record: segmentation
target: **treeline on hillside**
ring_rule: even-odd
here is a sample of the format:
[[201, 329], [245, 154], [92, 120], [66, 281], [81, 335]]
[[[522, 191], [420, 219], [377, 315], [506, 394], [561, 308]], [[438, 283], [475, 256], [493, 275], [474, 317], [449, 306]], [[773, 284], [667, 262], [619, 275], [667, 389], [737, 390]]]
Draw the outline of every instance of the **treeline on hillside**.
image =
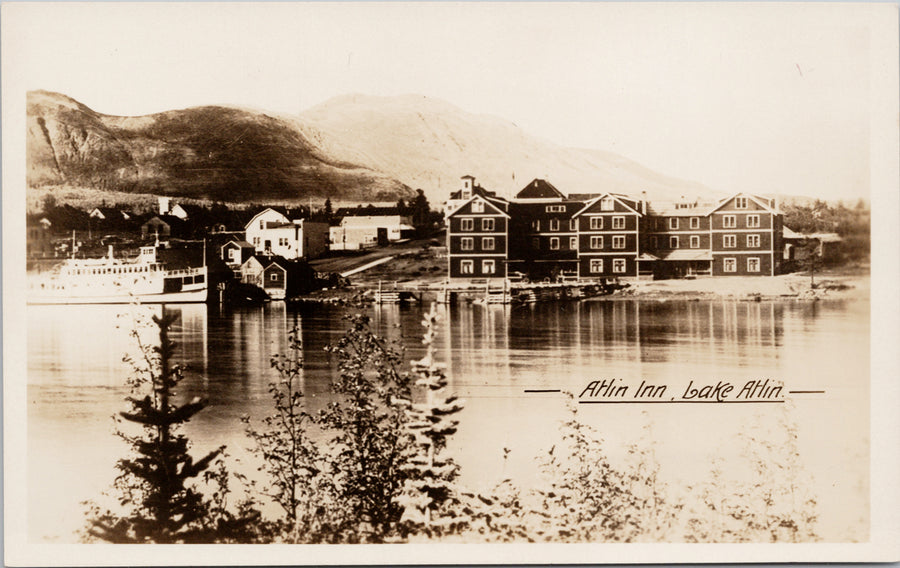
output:
[[861, 199], [851, 208], [840, 202], [834, 206], [820, 200], [810, 205], [787, 204], [782, 206], [785, 227], [802, 234], [827, 233], [835, 233], [841, 237], [841, 242], [836, 244], [833, 254], [826, 260], [831, 264], [845, 264], [869, 261], [871, 249], [871, 213], [865, 202]]

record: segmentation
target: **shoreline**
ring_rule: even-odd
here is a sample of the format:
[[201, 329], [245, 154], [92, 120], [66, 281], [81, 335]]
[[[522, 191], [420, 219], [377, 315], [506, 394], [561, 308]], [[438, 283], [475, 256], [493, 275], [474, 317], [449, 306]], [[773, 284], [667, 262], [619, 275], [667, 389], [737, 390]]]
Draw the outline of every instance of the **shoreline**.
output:
[[[847, 299], [869, 300], [870, 294], [870, 276], [867, 272], [856, 274], [842, 274], [824, 273], [815, 277], [815, 288], [811, 288], [809, 275], [795, 273], [767, 277], [749, 276], [707, 277], [690, 280], [685, 279], [634, 281], [630, 282], [623, 288], [609, 294], [582, 299], [579, 301], [611, 301], [634, 300], [665, 301], [735, 300], [744, 301], [807, 301]], [[320, 290], [288, 301], [299, 303], [323, 303], [356, 304], [373, 303], [378, 284], [368, 281], [341, 288]], [[386, 288], [415, 292], [423, 302], [435, 300], [444, 283], [443, 279], [414, 279], [395, 283], [384, 283]], [[473, 295], [478, 290], [472, 287]]]

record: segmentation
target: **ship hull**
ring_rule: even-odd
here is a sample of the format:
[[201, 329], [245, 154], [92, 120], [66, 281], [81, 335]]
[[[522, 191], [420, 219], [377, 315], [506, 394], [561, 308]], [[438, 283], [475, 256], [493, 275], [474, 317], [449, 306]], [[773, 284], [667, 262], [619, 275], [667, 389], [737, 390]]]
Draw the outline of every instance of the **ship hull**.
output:
[[207, 288], [199, 290], [152, 294], [105, 295], [91, 296], [67, 296], [36, 295], [27, 297], [27, 304], [34, 305], [70, 305], [93, 304], [119, 304], [140, 303], [144, 304], [175, 303], [199, 303], [207, 301]]

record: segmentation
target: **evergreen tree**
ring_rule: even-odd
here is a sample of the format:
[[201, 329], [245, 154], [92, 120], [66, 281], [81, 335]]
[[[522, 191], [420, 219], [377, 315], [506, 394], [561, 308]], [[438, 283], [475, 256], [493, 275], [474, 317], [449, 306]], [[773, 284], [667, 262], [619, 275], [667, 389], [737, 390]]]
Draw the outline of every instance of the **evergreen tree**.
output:
[[434, 344], [438, 316], [435, 303], [423, 321], [425, 329], [423, 343], [426, 347], [425, 358], [413, 362], [413, 371], [418, 377], [414, 384], [424, 390], [424, 404], [412, 404], [407, 412], [409, 417], [408, 427], [416, 436], [409, 461], [403, 468], [407, 475], [401, 502], [405, 507], [402, 520], [406, 533], [423, 533], [430, 537], [437, 537], [458, 531], [467, 524], [466, 518], [461, 514], [455, 481], [459, 474], [459, 467], [452, 459], [443, 455], [449, 438], [457, 431], [458, 421], [453, 417], [465, 407], [456, 395], [444, 395], [448, 383], [443, 365], [436, 362]]
[[[182, 368], [172, 363], [175, 343], [169, 339], [169, 330], [178, 315], [166, 314], [164, 306], [162, 317], [152, 316], [159, 331], [159, 346], [151, 347], [141, 344], [141, 360], [126, 359], [136, 371], [130, 382], [135, 392], [150, 390], [141, 398], [128, 398], [132, 411], [119, 413], [126, 421], [142, 425], [143, 434], [132, 436], [120, 431], [116, 433], [133, 448], [133, 456], [119, 461], [116, 466], [120, 473], [114, 486], [124, 513], [109, 511], [101, 512], [95, 504], [89, 512], [88, 536], [115, 543], [192, 543], [213, 541], [217, 532], [212, 513], [213, 504], [193, 487], [187, 485], [187, 481], [203, 473], [223, 450], [223, 446], [195, 462], [189, 454], [189, 441], [177, 428], [206, 406], [207, 402], [197, 398], [183, 405], [173, 405], [174, 389], [183, 378]], [[131, 334], [139, 340], [138, 331]]]
[[411, 205], [412, 211], [412, 222], [419, 236], [423, 236], [427, 231], [429, 225], [430, 211], [430, 205], [422, 189], [417, 189], [415, 198]]
[[324, 214], [326, 222], [330, 224], [333, 220], [334, 215], [332, 202], [331, 202], [330, 198], [326, 198], [324, 205]]

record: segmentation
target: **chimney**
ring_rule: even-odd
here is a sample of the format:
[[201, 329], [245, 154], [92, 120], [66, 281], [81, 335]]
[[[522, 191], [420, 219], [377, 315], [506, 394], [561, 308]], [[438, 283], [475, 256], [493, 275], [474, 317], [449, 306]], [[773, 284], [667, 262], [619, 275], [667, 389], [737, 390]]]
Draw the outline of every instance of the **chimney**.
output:
[[170, 209], [170, 197], [158, 197], [159, 209], [159, 214], [164, 215], [168, 214]]
[[647, 213], [647, 194], [646, 190], [645, 190], [641, 192], [641, 213], [644, 215], [648, 214]]

